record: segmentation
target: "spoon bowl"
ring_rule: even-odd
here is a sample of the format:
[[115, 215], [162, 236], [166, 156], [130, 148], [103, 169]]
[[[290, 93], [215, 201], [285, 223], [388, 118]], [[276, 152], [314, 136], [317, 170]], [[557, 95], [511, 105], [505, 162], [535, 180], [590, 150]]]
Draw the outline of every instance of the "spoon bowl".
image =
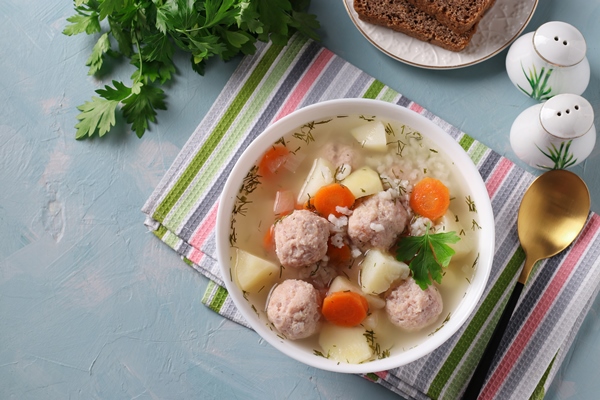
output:
[[551, 170], [538, 177], [530, 186], [523, 197], [518, 214], [518, 233], [520, 242], [526, 256], [525, 262], [517, 283], [511, 295], [478, 365], [462, 398], [475, 400], [479, 395], [500, 343], [525, 284], [536, 262], [543, 259], [556, 255], [570, 245], [577, 237], [584, 226], [590, 210], [590, 196], [587, 186], [580, 177], [573, 173], [565, 170]]
[[521, 245], [526, 255], [526, 261], [518, 282], [525, 284], [530, 273], [537, 261], [556, 255], [570, 245], [577, 236], [585, 224], [590, 208], [590, 198], [587, 186], [576, 174], [565, 170], [554, 170], [543, 174], [533, 182], [523, 197], [518, 215], [518, 234]]

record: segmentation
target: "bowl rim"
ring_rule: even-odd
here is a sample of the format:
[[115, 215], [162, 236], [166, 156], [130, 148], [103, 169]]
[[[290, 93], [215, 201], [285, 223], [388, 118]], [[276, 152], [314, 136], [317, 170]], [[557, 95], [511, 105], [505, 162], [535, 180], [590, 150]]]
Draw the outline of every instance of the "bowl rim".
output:
[[[432, 121], [414, 111], [396, 104], [380, 100], [357, 98], [321, 101], [296, 110], [268, 126], [244, 151], [232, 169], [225, 184], [219, 200], [216, 224], [216, 247], [218, 263], [227, 290], [238, 310], [251, 327], [272, 346], [290, 357], [307, 365], [324, 370], [346, 373], [367, 373], [387, 370], [407, 364], [425, 356], [439, 347], [454, 335], [472, 315], [483, 294], [491, 272], [495, 245], [495, 226], [490, 197], [479, 171], [466, 152], [455, 139]], [[488, 237], [488, 241], [479, 240], [479, 258], [475, 273], [465, 295], [446, 324], [438, 331], [422, 343], [395, 356], [359, 364], [347, 364], [317, 356], [290, 340], [285, 341], [258, 319], [236, 284], [230, 278], [229, 251], [230, 247], [229, 240], [231, 212], [243, 178], [247, 172], [270, 145], [292, 130], [310, 121], [315, 121], [334, 116], [358, 114], [375, 115], [381, 119], [401, 122], [420, 132], [441, 148], [457, 167], [464, 171], [463, 175], [475, 177], [471, 179], [464, 179], [470, 193], [474, 198], [481, 227], [480, 237]]]

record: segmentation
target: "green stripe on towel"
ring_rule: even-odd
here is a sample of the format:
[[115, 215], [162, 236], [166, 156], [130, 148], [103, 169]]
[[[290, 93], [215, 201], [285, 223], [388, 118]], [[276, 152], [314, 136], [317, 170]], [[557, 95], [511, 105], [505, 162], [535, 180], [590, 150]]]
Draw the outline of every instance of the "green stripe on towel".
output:
[[198, 172], [212, 153], [212, 152], [231, 125], [264, 76], [283, 48], [280, 46], [271, 46], [254, 70], [225, 114], [204, 144], [201, 150], [197, 151], [195, 156], [168, 194], [157, 208], [153, 216], [155, 220], [162, 223], [168, 214], [183, 194]]
[[372, 84], [370, 86], [366, 91], [363, 96], [363, 98], [372, 99], [376, 99], [377, 97], [384, 87], [383, 83], [377, 80], [373, 80]]
[[223, 305], [227, 299], [228, 295], [228, 293], [226, 289], [216, 284], [215, 285], [215, 289], [213, 297], [211, 301], [208, 305], [212, 310], [218, 313]]
[[471, 146], [470, 153], [470, 157], [476, 166], [477, 165], [478, 165], [483, 156], [484, 156], [489, 149], [488, 147], [479, 142], [476, 142], [475, 145]]
[[460, 146], [461, 145], [465, 151], [468, 151], [472, 144], [473, 144], [474, 140], [473, 138], [466, 134], [465, 133], [459, 141]]
[[164, 225], [160, 224], [157, 230], [152, 231], [156, 237], [157, 236], [160, 239], [162, 239], [167, 232], [167, 228]]
[[[521, 247], [518, 247], [506, 267], [489, 293], [455, 346], [437, 375], [432, 382], [427, 393], [431, 398], [439, 398], [441, 391], [452, 375], [465, 355], [493, 310], [500, 300], [525, 259], [525, 254]], [[479, 346], [479, 342], [470, 354], [470, 358], [479, 359], [484, 350], [485, 344]]]
[[[299, 36], [292, 42], [288, 44], [278, 58], [278, 62], [266, 73], [261, 77], [263, 84], [256, 86], [254, 96], [241, 96], [247, 101], [235, 105], [235, 109], [230, 108], [225, 112], [225, 116], [231, 114], [240, 115], [238, 124], [234, 128], [230, 122], [224, 132], [229, 130], [226, 137], [227, 145], [220, 149], [202, 174], [202, 179], [197, 180], [192, 186], [188, 188], [188, 192], [168, 221], [168, 225], [179, 229], [186, 217], [196, 205], [200, 198], [212, 185], [215, 175], [219, 173], [233, 152], [239, 147], [239, 143], [244, 140], [245, 136], [251, 128], [251, 124], [254, 123], [260, 112], [264, 110], [264, 106], [279, 86], [283, 77], [306, 43], [306, 38]], [[206, 150], [202, 149], [200, 152], [214, 151], [214, 148]], [[245, 109], [244, 113], [240, 114], [241, 109]], [[224, 137], [223, 132], [219, 136]]]

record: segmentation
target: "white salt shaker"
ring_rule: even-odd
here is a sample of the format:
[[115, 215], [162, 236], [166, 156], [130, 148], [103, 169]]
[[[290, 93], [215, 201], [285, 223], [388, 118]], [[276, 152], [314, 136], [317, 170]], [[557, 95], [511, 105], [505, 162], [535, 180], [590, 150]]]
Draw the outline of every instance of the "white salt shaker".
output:
[[521, 92], [538, 101], [543, 101], [562, 93], [582, 94], [588, 86], [590, 78], [590, 67], [586, 54], [587, 48], [585, 40], [581, 32], [567, 22], [553, 21], [542, 25], [534, 32], [527, 33], [519, 38], [511, 45], [506, 58], [506, 67], [509, 78]]
[[510, 133], [510, 142], [513, 150], [518, 157], [531, 166], [541, 169], [565, 169], [577, 165], [590, 155], [596, 142], [596, 131], [594, 123], [594, 113], [591, 104], [581, 96], [573, 94], [560, 94], [543, 103], [534, 105], [521, 113], [514, 121]]

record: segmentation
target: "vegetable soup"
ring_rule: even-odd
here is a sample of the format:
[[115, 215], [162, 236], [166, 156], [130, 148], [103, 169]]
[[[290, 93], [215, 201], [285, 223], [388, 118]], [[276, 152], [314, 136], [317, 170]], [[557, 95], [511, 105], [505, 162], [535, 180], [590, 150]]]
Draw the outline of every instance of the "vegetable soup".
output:
[[230, 228], [231, 263], [230, 278], [239, 287], [259, 318], [283, 340], [293, 340], [312, 349], [314, 354], [342, 362], [359, 363], [382, 358], [413, 347], [435, 333], [447, 322], [465, 294], [478, 261], [478, 233], [480, 229], [477, 209], [457, 168], [436, 145], [407, 125], [381, 120], [375, 116], [345, 115], [312, 122], [286, 133], [263, 154], [246, 176], [235, 201]]

